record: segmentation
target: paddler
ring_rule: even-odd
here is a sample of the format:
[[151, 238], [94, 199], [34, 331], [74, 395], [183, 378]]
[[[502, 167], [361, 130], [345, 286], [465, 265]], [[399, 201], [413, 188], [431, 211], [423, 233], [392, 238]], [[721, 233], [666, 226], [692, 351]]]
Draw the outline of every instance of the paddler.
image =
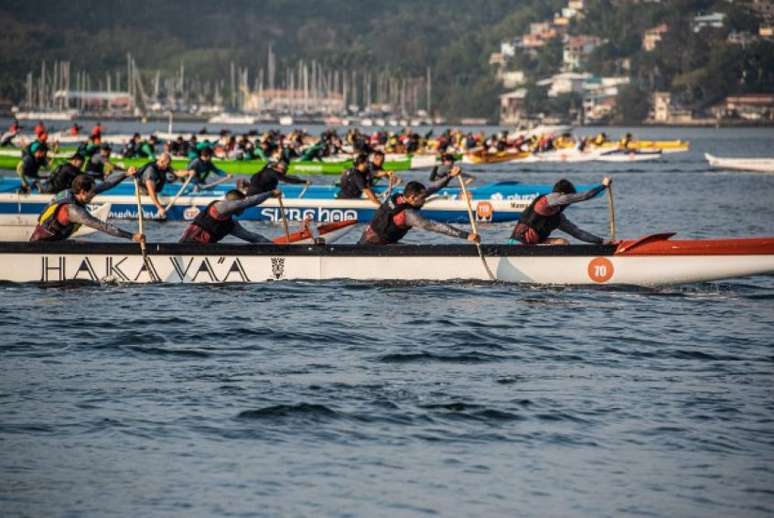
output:
[[382, 178], [387, 178], [391, 180], [393, 176], [393, 172], [384, 170], [385, 156], [384, 152], [376, 150], [372, 153], [371, 158], [368, 163], [367, 175], [369, 180], [369, 185], [374, 186]]
[[139, 146], [137, 153], [139, 157], [148, 158], [152, 160], [156, 160], [156, 147], [158, 140], [155, 135], [151, 135], [147, 141], [142, 141]]
[[103, 129], [101, 122], [97, 122], [95, 126], [92, 128], [91, 133], [90, 135], [93, 140], [101, 140], [102, 133]]
[[379, 207], [373, 219], [363, 233], [358, 244], [384, 245], [398, 243], [414, 226], [429, 231], [480, 243], [480, 238], [478, 234], [465, 231], [449, 225], [424, 218], [419, 211], [429, 196], [448, 185], [449, 181], [461, 172], [458, 167], [451, 171], [449, 176], [432, 184], [427, 189], [423, 184], [413, 181], [408, 183], [402, 192], [394, 195]]
[[111, 170], [117, 169], [116, 165], [109, 161], [112, 151], [110, 144], [104, 143], [100, 147], [99, 153], [94, 153], [86, 163], [86, 174], [92, 177], [96, 180], [103, 181], [106, 174], [110, 173]]
[[98, 186], [93, 179], [86, 175], [79, 175], [73, 180], [71, 188], [60, 192], [41, 214], [38, 219], [38, 223], [29, 241], [59, 241], [69, 238], [82, 224], [89, 227], [116, 237], [130, 239], [138, 242], [144, 240], [144, 236], [139, 233], [131, 233], [96, 218], [89, 213], [86, 206], [97, 194], [111, 188], [119, 183], [127, 176], [135, 174], [135, 169], [131, 168], [129, 172], [115, 174], [107, 181]]
[[164, 151], [157, 159], [142, 166], [138, 172], [141, 192], [149, 196], [152, 202], [158, 209], [157, 217], [162, 220], [166, 215], [166, 210], [159, 200], [158, 195], [162, 190], [167, 181], [168, 174], [172, 178], [185, 178], [194, 173], [188, 170], [176, 171], [170, 167], [171, 162], [171, 158], [169, 154]]
[[260, 234], [251, 232], [243, 227], [234, 217], [242, 214], [245, 209], [259, 205], [271, 197], [278, 198], [282, 196], [281, 190], [276, 189], [251, 196], [247, 196], [239, 190], [231, 190], [227, 192], [223, 200], [211, 202], [204, 210], [200, 211], [191, 224], [187, 228], [178, 242], [183, 243], [197, 243], [206, 244], [217, 243], [229, 234], [252, 243], [270, 243], [271, 241]]
[[591, 199], [604, 190], [611, 184], [611, 178], [605, 177], [602, 181], [602, 185], [578, 194], [573, 184], [565, 179], [561, 179], [555, 184], [551, 193], [538, 196], [522, 214], [511, 235], [510, 244], [536, 245], [540, 244], [557, 245], [565, 245], [569, 244], [568, 240], [561, 238], [550, 238], [551, 233], [555, 230], [560, 230], [584, 242], [599, 244], [604, 243], [604, 239], [588, 232], [582, 230], [569, 221], [563, 213], [566, 208], [573, 204]]
[[367, 155], [358, 155], [355, 159], [353, 166], [342, 173], [340, 181], [340, 191], [338, 194], [338, 199], [360, 199], [364, 193], [368, 199], [377, 205], [381, 205], [380, 201], [373, 192], [369, 172], [369, 165]]
[[14, 119], [7, 132], [3, 134], [0, 138], [0, 147], [10, 146], [17, 135], [18, 135], [22, 128], [16, 119]]
[[247, 196], [250, 196], [275, 190], [280, 182], [292, 184], [308, 184], [308, 181], [298, 177], [287, 174], [288, 166], [288, 162], [280, 160], [276, 162], [271, 162], [258, 172], [252, 175], [247, 186]]
[[25, 193], [29, 193], [31, 189], [30, 183], [35, 184], [40, 180], [39, 172], [41, 167], [46, 165], [46, 148], [43, 143], [36, 141], [29, 148], [30, 152], [24, 154], [23, 158], [17, 165], [16, 171], [21, 183], [20, 192]]
[[[455, 166], [455, 159], [453, 154], [449, 153], [443, 153], [441, 156], [441, 165], [436, 165], [431, 172], [430, 177], [430, 181], [435, 181], [447, 178]], [[468, 184], [474, 180], [473, 176], [460, 172], [459, 175], [465, 179], [465, 183]]]
[[47, 179], [39, 181], [39, 192], [46, 193], [55, 194], [70, 188], [75, 178], [82, 174], [82, 169], [84, 162], [84, 156], [77, 152], [64, 163], [58, 166]]
[[199, 157], [192, 160], [188, 163], [188, 170], [193, 171], [194, 175], [192, 181], [195, 185], [197, 190], [201, 190], [209, 188], [207, 181], [209, 175], [212, 174], [218, 177], [217, 182], [218, 184], [233, 177], [215, 166], [212, 161], [213, 152], [211, 148], [205, 148], [201, 150]]

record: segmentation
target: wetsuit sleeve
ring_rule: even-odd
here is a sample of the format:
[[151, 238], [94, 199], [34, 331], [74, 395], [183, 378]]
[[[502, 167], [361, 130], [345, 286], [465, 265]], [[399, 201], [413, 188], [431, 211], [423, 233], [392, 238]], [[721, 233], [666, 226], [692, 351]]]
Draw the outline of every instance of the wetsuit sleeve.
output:
[[121, 238], [131, 239], [133, 234], [98, 219], [94, 217], [83, 208], [73, 204], [69, 204], [68, 207], [68, 218], [70, 222], [83, 225], [88, 227], [93, 228], [113, 236]]
[[453, 177], [447, 176], [430, 184], [425, 191], [427, 197], [442, 189], [447, 187]]
[[95, 188], [95, 193], [99, 194], [114, 187], [123, 181], [127, 177], [126, 172], [115, 172], [105, 179], [105, 181], [99, 184]]
[[216, 203], [214, 207], [217, 213], [222, 216], [229, 216], [241, 210], [254, 206], [259, 205], [272, 196], [272, 192], [270, 190], [269, 192], [261, 193], [251, 196], [249, 196], [241, 200], [223, 200]]
[[560, 230], [582, 241], [590, 243], [601, 244], [605, 241], [602, 238], [579, 228], [571, 222], [562, 214], [559, 229]]
[[231, 234], [236, 237], [252, 243], [270, 243], [271, 241], [262, 235], [257, 233], [251, 232], [242, 226], [239, 222], [235, 221]]
[[305, 184], [306, 180], [295, 176], [289, 175], [283, 175], [279, 177], [282, 182], [292, 184]]
[[549, 193], [546, 197], [547, 201], [547, 205], [551, 207], [571, 205], [571, 204], [588, 200], [605, 190], [605, 186], [601, 185], [585, 192], [570, 194]]
[[418, 211], [411, 209], [407, 209], [405, 212], [405, 221], [407, 225], [425, 230], [450, 236], [465, 239], [469, 236], [468, 232], [446, 224], [430, 220], [420, 215]]
[[439, 175], [439, 166], [434, 166], [432, 170], [429, 178], [431, 182], [435, 181], [438, 179]]

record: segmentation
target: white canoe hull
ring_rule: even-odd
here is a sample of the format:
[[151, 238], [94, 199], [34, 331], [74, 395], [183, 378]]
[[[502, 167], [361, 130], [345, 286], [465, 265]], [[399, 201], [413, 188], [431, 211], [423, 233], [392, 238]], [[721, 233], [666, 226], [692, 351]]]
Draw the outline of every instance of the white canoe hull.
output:
[[736, 170], [759, 172], [770, 173], [774, 173], [774, 158], [721, 158], [708, 154], [704, 154], [711, 167]]
[[[382, 247], [347, 245], [328, 246], [232, 245], [197, 246], [173, 244], [148, 244], [150, 263], [157, 276], [165, 283], [215, 283], [232, 282], [249, 283], [273, 280], [316, 280], [349, 279], [367, 281], [411, 281], [490, 280], [473, 245], [402, 245]], [[769, 239], [764, 251], [749, 247], [741, 254], [664, 255], [616, 254], [614, 245], [574, 245], [567, 247], [532, 247], [497, 245], [483, 247], [487, 263], [497, 280], [505, 282], [562, 285], [630, 285], [649, 286], [690, 283], [753, 275], [774, 273], [774, 240]], [[71, 281], [116, 281], [136, 283], [151, 283], [151, 275], [144, 265], [138, 246], [132, 243], [16, 243], [0, 244], [0, 281], [57, 283]]]

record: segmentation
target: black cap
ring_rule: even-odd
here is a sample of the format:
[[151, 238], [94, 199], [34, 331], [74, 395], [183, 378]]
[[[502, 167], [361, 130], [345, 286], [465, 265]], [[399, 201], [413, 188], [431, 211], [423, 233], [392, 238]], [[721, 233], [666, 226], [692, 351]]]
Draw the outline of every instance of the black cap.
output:
[[102, 143], [100, 147], [101, 150], [104, 150], [111, 151], [112, 149], [111, 145], [108, 143]]
[[78, 152], [76, 152], [68, 159], [71, 160], [79, 160], [84, 161], [85, 159], [83, 155]]

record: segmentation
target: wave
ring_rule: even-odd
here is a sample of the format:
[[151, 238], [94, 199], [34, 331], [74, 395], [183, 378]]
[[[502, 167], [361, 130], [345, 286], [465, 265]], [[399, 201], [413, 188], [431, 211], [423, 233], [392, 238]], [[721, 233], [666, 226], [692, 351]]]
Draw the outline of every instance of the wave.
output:
[[324, 419], [339, 418], [339, 413], [324, 405], [307, 403], [301, 403], [293, 405], [275, 405], [258, 409], [246, 410], [239, 413], [235, 418], [240, 419], [271, 420], [278, 418], [299, 417], [309, 419]]
[[392, 353], [379, 356], [377, 360], [386, 363], [404, 363], [427, 362], [454, 363], [478, 363], [499, 362], [511, 358], [502, 356], [470, 351], [472, 352], [457, 354], [439, 354], [427, 352], [409, 353]]

